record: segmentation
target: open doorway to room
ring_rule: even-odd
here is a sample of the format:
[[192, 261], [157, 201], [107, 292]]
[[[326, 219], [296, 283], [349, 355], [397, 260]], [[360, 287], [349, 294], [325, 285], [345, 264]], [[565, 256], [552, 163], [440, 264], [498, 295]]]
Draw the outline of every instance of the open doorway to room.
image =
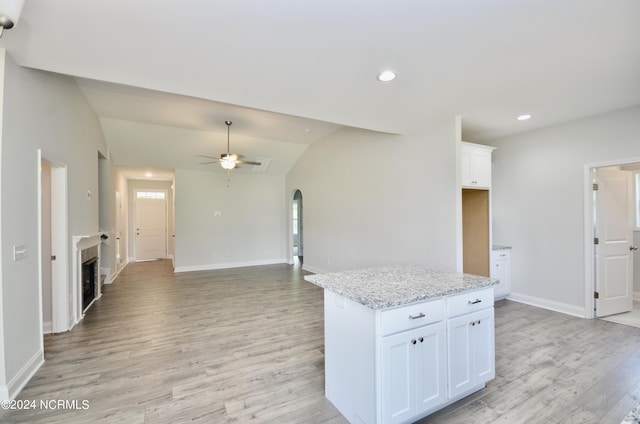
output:
[[588, 279], [587, 286], [587, 306], [591, 305], [594, 317], [640, 328], [640, 255], [637, 250], [640, 243], [640, 163], [606, 164], [599, 166], [590, 166], [588, 170], [588, 193], [585, 197], [585, 227], [585, 260]]
[[300, 190], [295, 190], [292, 203], [292, 236], [293, 240], [292, 245], [292, 252], [294, 265], [302, 266], [304, 254], [303, 237], [303, 209], [302, 194]]
[[67, 165], [51, 161], [42, 156], [42, 152], [38, 151], [40, 165], [38, 186], [39, 198], [38, 204], [39, 226], [40, 283], [41, 289], [40, 295], [42, 326], [42, 333], [57, 333], [67, 331], [70, 327], [70, 306], [72, 302], [70, 296], [68, 282], [69, 278], [68, 259], [68, 214], [67, 191]]

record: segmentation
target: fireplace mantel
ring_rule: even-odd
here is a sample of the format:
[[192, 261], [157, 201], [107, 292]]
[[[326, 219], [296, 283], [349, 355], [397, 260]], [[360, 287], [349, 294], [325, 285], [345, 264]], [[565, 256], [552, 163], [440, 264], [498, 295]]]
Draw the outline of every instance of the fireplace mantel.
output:
[[[84, 317], [84, 313], [82, 305], [82, 283], [81, 279], [82, 267], [82, 260], [81, 256], [83, 250], [94, 247], [98, 247], [98, 270], [100, 269], [101, 245], [101, 237], [106, 232], [97, 232], [88, 234], [72, 236], [73, 256], [72, 254], [73, 270], [73, 301], [74, 325], [81, 321]], [[101, 297], [101, 285], [98, 277], [97, 290], [94, 301]]]

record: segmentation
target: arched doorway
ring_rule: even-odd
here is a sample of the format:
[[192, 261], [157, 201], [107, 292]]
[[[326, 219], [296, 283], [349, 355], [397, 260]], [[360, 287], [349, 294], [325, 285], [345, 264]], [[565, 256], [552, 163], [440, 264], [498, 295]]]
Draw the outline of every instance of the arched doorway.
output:
[[293, 234], [292, 252], [294, 264], [303, 264], [304, 249], [303, 246], [303, 213], [302, 194], [300, 190], [295, 190], [293, 197], [292, 208], [292, 236]]

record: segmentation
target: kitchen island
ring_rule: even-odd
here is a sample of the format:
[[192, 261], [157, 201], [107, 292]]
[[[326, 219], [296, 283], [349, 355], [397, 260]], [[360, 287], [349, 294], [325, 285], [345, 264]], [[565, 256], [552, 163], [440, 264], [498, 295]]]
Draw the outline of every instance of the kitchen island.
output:
[[350, 423], [408, 423], [413, 422], [481, 389], [495, 376], [493, 287], [498, 281], [490, 278], [413, 266], [389, 266], [306, 276], [305, 280], [324, 288], [325, 342], [325, 395]]

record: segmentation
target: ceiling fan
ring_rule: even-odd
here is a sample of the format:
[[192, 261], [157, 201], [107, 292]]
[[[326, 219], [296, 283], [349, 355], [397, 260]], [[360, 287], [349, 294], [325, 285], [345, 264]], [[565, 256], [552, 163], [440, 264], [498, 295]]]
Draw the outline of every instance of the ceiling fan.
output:
[[240, 159], [243, 156], [239, 155], [230, 153], [230, 144], [229, 139], [230, 131], [231, 121], [228, 120], [224, 122], [227, 126], [227, 152], [220, 155], [220, 159], [215, 157], [206, 155], [198, 155], [198, 156], [214, 160], [206, 162], [200, 163], [203, 164], [220, 163], [223, 168], [228, 171], [234, 169], [238, 165], [251, 165], [260, 166], [262, 162], [244, 160]]

